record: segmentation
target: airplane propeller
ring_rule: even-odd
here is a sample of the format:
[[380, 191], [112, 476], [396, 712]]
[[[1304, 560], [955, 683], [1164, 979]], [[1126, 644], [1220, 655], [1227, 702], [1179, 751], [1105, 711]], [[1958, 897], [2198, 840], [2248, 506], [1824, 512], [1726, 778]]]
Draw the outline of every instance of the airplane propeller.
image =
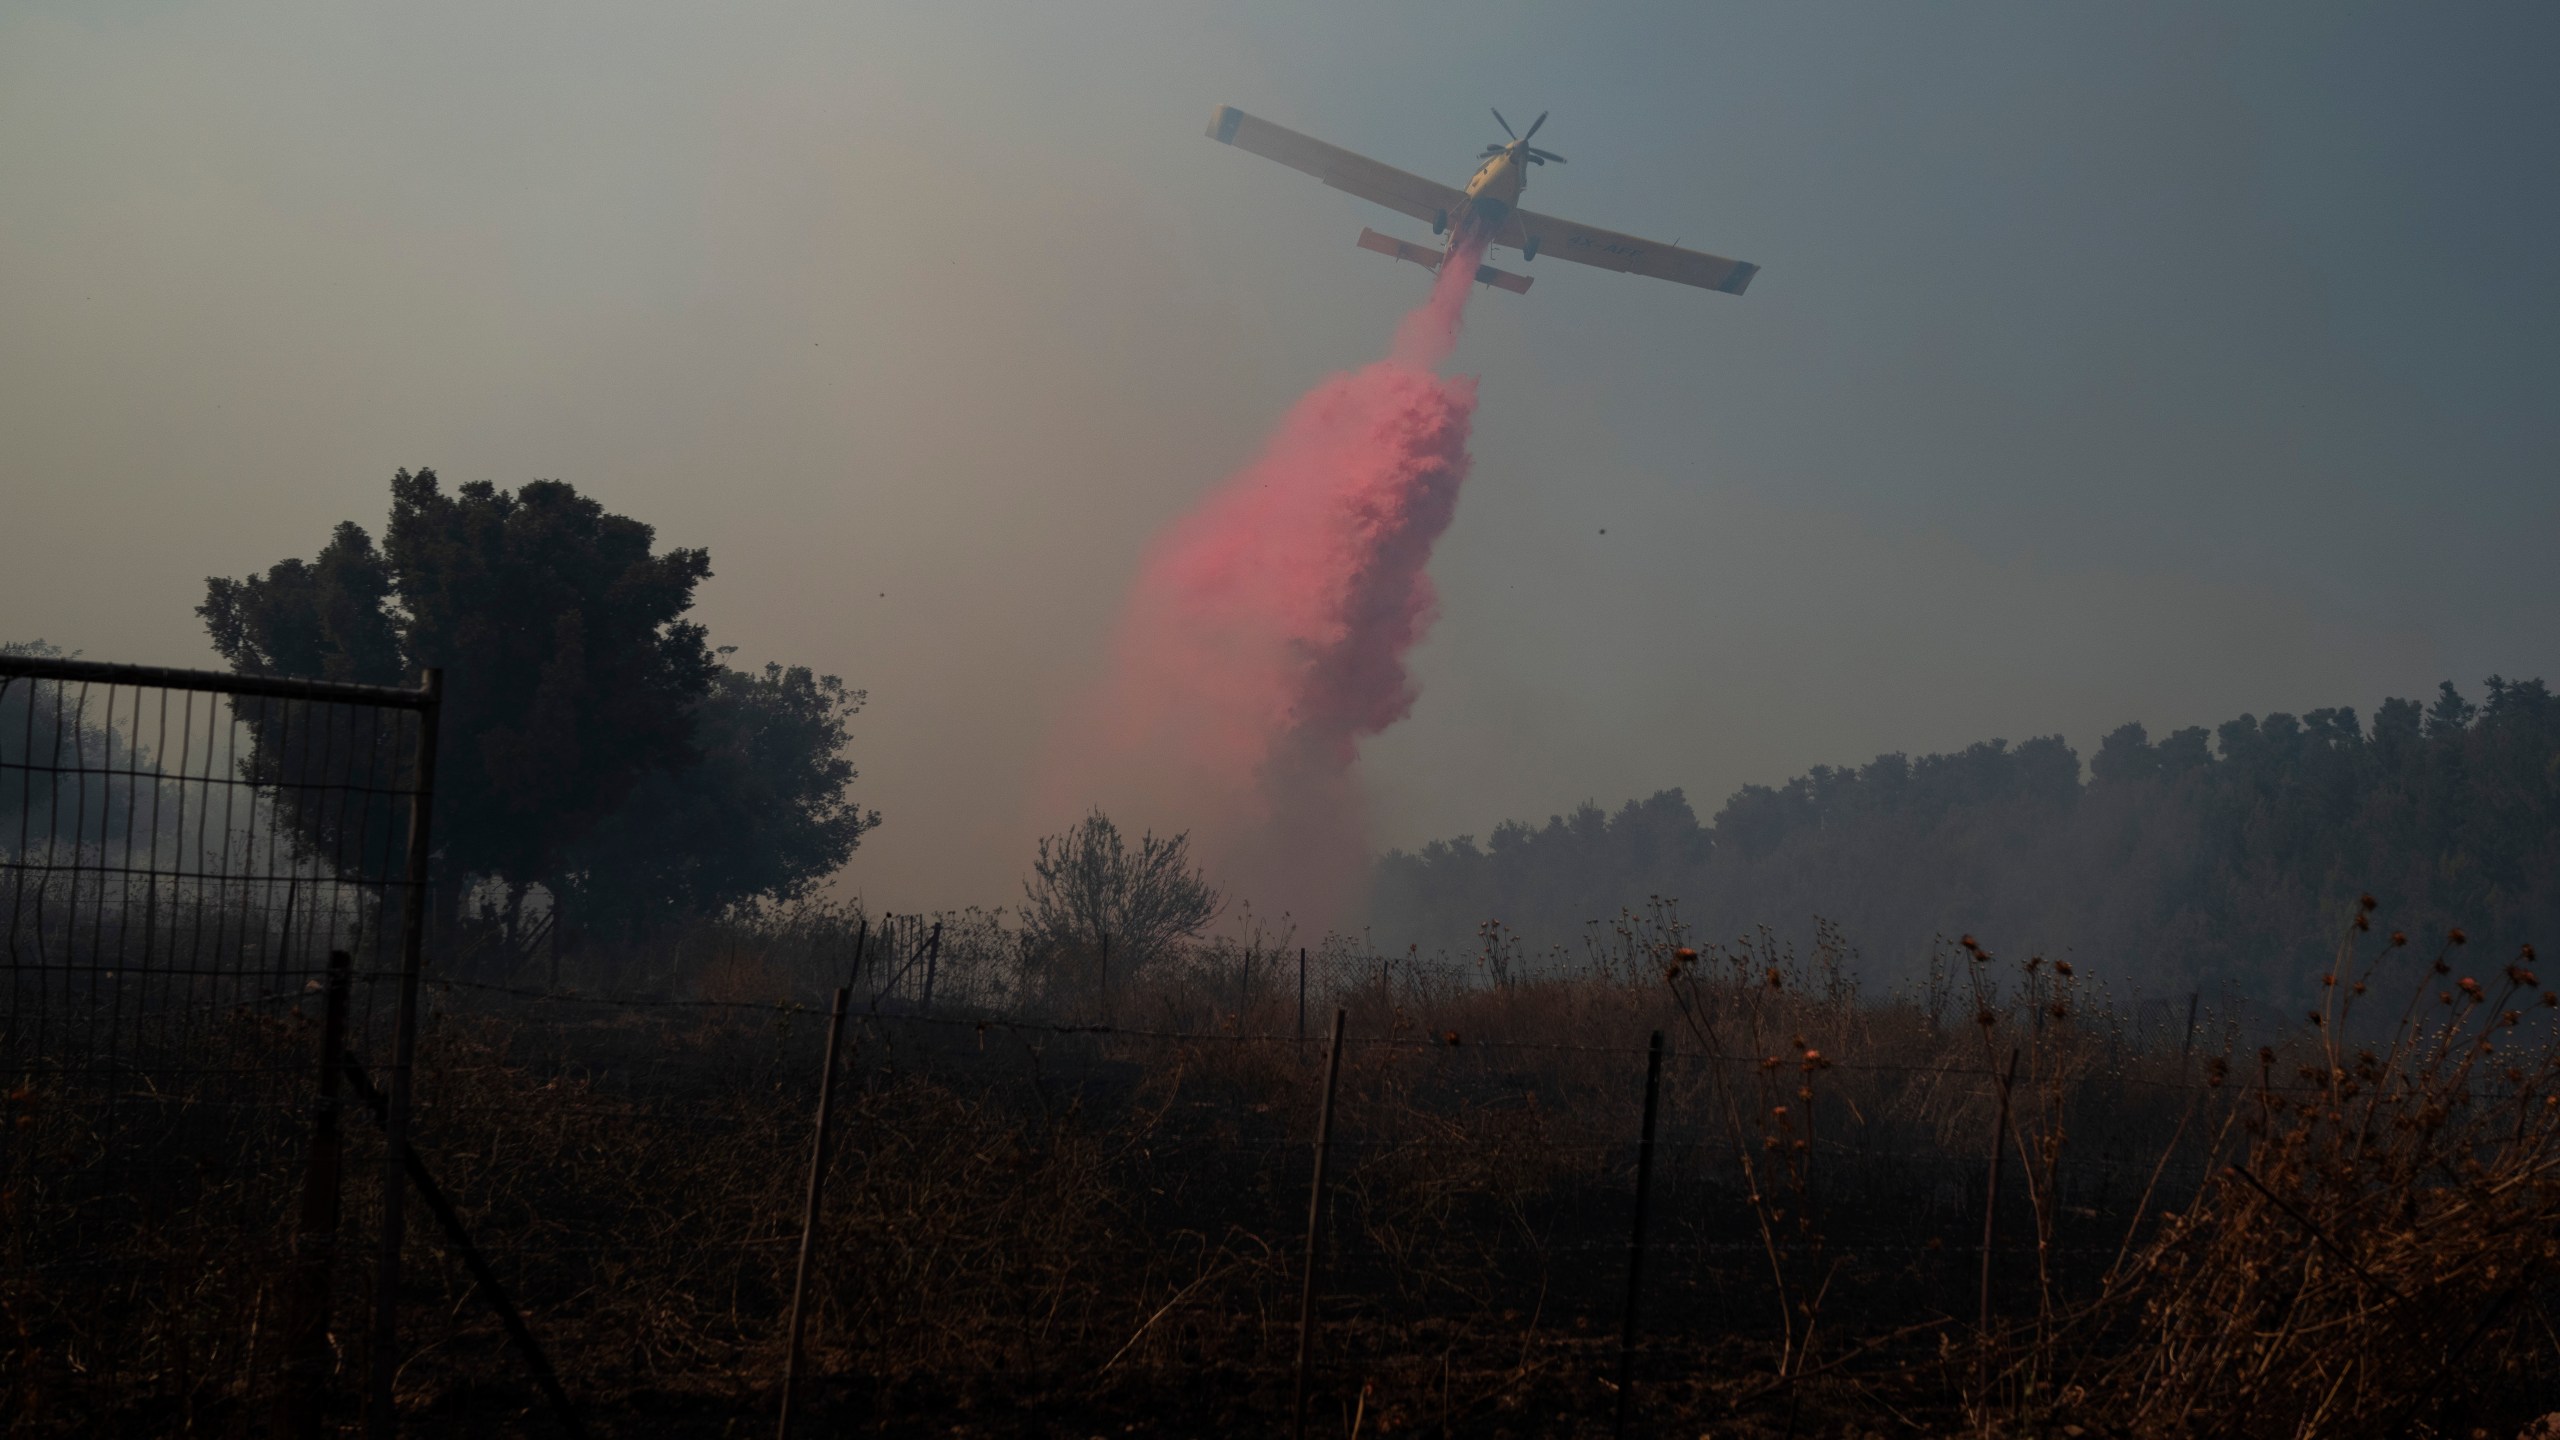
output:
[[1513, 145], [1489, 144], [1480, 155], [1489, 158], [1517, 145], [1531, 164], [1566, 163], [1565, 158], [1555, 153], [1531, 147], [1527, 143], [1545, 123], [1550, 112], [1543, 111], [1532, 123], [1525, 135], [1515, 132], [1496, 108], [1491, 113], [1513, 141]]

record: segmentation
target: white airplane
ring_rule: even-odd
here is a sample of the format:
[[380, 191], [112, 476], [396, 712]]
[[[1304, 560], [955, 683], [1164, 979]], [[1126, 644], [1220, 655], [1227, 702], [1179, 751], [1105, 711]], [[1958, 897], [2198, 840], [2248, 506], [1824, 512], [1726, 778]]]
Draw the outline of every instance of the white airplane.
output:
[[[1435, 235], [1467, 236], [1482, 235], [1487, 245], [1519, 249], [1525, 262], [1545, 254], [1601, 268], [1663, 279], [1735, 295], [1743, 294], [1759, 266], [1599, 229], [1521, 209], [1517, 204], [1530, 166], [1565, 160], [1529, 144], [1548, 116], [1543, 112], [1524, 135], [1515, 133], [1496, 109], [1493, 115], [1512, 140], [1487, 146], [1483, 164], [1461, 191], [1363, 157], [1229, 107], [1219, 107], [1208, 129], [1210, 137], [1311, 174], [1326, 184], [1431, 223]], [[1449, 251], [1398, 240], [1364, 227], [1358, 245], [1438, 271]], [[1479, 265], [1476, 280], [1521, 294], [1530, 289], [1531, 278]]]

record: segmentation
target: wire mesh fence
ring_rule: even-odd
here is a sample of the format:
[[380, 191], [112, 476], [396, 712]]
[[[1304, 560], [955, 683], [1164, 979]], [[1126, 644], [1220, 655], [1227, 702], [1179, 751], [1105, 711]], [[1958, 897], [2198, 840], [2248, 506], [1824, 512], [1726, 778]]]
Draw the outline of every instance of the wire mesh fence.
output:
[[[1392, 1378], [1413, 1421], [1417, 1345], [1449, 1362], [1435, 1384], [1461, 1429], [1503, 1414], [1532, 1390], [1606, 1375], [1625, 1291], [1648, 1026], [1677, 1025], [1658, 979], [1498, 989], [1455, 967], [1307, 948], [1312, 1037], [1297, 1035], [1298, 950], [1164, 958], [1117, 991], [1117, 1010], [1018, 973], [963, 982], [1026, 1003], [1009, 1012], [949, 1004], [894, 976], [922, 965], [933, 927], [872, 921], [870, 960], [833, 975], [854, 998], [808, 1321], [810, 1416], [847, 1424], [970, 1406], [1108, 1406], [1115, 1386], [1194, 1389], [1213, 1376], [1241, 1412], [1279, 1414], [1290, 1377], [1326, 1030], [1339, 1010], [1346, 1028], [1312, 1381], [1320, 1409]], [[474, 1209], [473, 1231], [601, 1427], [646, 1406], [658, 1427], [774, 1414], [825, 1026], [820, 1002], [537, 992], [432, 980], [418, 1143]], [[1640, 1377], [1692, 1374], [1701, 1345], [1784, 1345], [1788, 1308], [1831, 1295], [1824, 1321], [1862, 1338], [1972, 1310], [1984, 1248], [1984, 1189], [1999, 1079], [1979, 1057], [1909, 1035], [1822, 1072], [1675, 1043], [1665, 1079]], [[2187, 1093], [2162, 1056], [2089, 1042], [2052, 1086], [2074, 1138], [2070, 1160], [1990, 1227], [1995, 1315], [2033, 1316], [2047, 1287], [2083, 1295], [2118, 1254], [2146, 1190], [2191, 1196], [2204, 1177], [2196, 1154], [2171, 1154]], [[462, 1432], [518, 1421], [535, 1407], [490, 1318], [461, 1303], [469, 1282], [445, 1260], [454, 1326], [405, 1372], [411, 1423]], [[971, 950], [967, 928], [945, 917], [938, 979], [1020, 964], [1020, 950]], [[1775, 1072], [1804, 1122], [1772, 1131], [1760, 1081]], [[1757, 1173], [1736, 1151], [1782, 1134], [1808, 1142]], [[1767, 1195], [1791, 1228], [1766, 1234]], [[1750, 1112], [1737, 1132], [1726, 1102], [1739, 1093]]]
[[[411, 840], [433, 698], [427, 692], [168, 671], [0, 655], [0, 936], [6, 973], [0, 1056], [12, 1114], [0, 1147], [6, 1230], [5, 1306], [19, 1338], [17, 1386], [33, 1411], [69, 1428], [106, 1426], [109, 1417], [245, 1414], [288, 1404], [287, 1290], [324, 1272], [336, 1313], [360, 1313], [363, 1276], [345, 1264], [295, 1277], [294, 1216], [311, 1176], [324, 1010], [337, 1009], [343, 1046], [394, 1061], [421, 874]], [[332, 956], [343, 957], [342, 998], [332, 1007]]]

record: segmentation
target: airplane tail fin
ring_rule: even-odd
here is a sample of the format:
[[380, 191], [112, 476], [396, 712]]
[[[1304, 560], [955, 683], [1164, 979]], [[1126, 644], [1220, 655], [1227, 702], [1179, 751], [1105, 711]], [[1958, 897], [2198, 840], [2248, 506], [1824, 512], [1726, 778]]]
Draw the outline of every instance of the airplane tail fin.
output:
[[[1364, 227], [1356, 244], [1361, 248], [1413, 263], [1436, 273], [1446, 256], [1442, 250], [1403, 241]], [[1478, 265], [1475, 278], [1478, 282], [1525, 295], [1533, 282], [1533, 278]]]

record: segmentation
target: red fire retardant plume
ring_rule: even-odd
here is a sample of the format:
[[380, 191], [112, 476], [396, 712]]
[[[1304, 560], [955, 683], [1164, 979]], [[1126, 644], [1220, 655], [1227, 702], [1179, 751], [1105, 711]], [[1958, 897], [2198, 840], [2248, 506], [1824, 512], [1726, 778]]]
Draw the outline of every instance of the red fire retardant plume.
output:
[[1085, 724], [1089, 733], [1058, 756], [1048, 787], [1052, 799], [1108, 796], [1125, 828], [1189, 829], [1214, 881], [1267, 916], [1290, 911], [1305, 934], [1344, 919], [1368, 863], [1364, 816], [1353, 768], [1359, 742], [1406, 717], [1417, 696], [1404, 659], [1435, 618], [1435, 595], [1425, 566], [1451, 518], [1466, 472], [1475, 380], [1438, 374], [1456, 344], [1481, 245], [1468, 244], [1444, 266], [1428, 300], [1401, 321], [1389, 359], [1321, 381], [1291, 409], [1256, 459], [1155, 541], [1125, 603], [1111, 676]]

